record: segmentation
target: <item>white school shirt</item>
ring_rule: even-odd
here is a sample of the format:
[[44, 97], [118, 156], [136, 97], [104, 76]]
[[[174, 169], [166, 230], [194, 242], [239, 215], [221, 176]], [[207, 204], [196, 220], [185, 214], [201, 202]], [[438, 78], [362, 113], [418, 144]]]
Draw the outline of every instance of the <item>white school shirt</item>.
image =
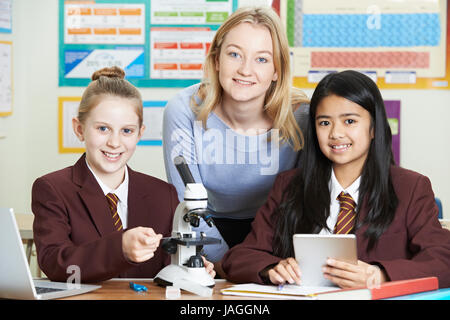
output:
[[340, 203], [337, 199], [338, 195], [343, 191], [345, 193], [349, 193], [354, 200], [357, 206], [359, 193], [359, 189], [361, 177], [360, 175], [349, 187], [345, 189], [341, 186], [337, 180], [333, 168], [332, 170], [331, 177], [329, 182], [330, 198], [331, 196], [330, 203], [330, 213], [327, 219], [327, 225], [331, 232], [324, 228], [321, 230], [319, 234], [332, 234], [337, 221], [338, 216], [340, 209]]
[[128, 169], [129, 168], [125, 167], [125, 176], [124, 180], [115, 190], [110, 188], [106, 185], [99, 179], [91, 168], [86, 159], [86, 163], [89, 169], [92, 173], [100, 186], [105, 196], [109, 193], [114, 193], [118, 197], [119, 201], [118, 200], [117, 210], [122, 223], [123, 229], [127, 228], [128, 211], [127, 207], [128, 199], [128, 184], [129, 180], [128, 173]]

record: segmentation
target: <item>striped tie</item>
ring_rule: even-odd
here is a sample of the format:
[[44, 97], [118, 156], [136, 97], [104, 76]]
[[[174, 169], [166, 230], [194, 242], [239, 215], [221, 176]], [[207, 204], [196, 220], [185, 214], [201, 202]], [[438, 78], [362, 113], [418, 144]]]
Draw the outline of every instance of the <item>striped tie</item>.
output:
[[114, 225], [114, 228], [118, 231], [122, 230], [123, 226], [119, 215], [117, 209], [118, 198], [115, 194], [111, 193], [106, 194], [106, 198], [109, 204], [111, 212]]
[[335, 228], [334, 229], [334, 234], [347, 234], [352, 232], [354, 228], [355, 222], [355, 218], [356, 214], [354, 210], [356, 205], [356, 204], [352, 197], [347, 193], [341, 192], [337, 198], [340, 203], [340, 210]]

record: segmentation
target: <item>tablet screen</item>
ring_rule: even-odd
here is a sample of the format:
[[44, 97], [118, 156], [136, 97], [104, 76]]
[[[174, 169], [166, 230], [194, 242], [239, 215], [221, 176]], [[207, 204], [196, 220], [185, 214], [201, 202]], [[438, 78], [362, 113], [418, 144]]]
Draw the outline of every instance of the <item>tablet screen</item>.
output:
[[306, 234], [294, 234], [293, 239], [295, 258], [299, 264], [302, 275], [301, 279], [302, 285], [309, 286], [336, 286], [334, 283], [324, 278], [322, 268], [326, 263], [327, 258], [332, 258], [356, 264], [357, 262], [357, 254], [356, 237], [354, 234], [348, 235], [338, 235], [334, 234], [330, 235]]

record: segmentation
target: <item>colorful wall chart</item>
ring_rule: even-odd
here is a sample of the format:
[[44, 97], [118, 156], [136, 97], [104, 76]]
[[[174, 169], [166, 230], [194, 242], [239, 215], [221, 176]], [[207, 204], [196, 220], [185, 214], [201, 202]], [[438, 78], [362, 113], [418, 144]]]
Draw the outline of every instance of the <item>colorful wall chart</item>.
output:
[[58, 145], [59, 153], [83, 153], [85, 150], [84, 144], [81, 142], [79, 140], [73, 131], [72, 124], [72, 119], [77, 116], [77, 112], [79, 104], [81, 97], [58, 97]]
[[90, 77], [94, 71], [104, 67], [116, 65], [124, 69], [128, 80], [138, 87], [184, 87], [198, 82], [202, 76], [202, 65], [208, 49], [216, 30], [237, 7], [237, 0], [151, 0], [100, 0], [82, 1], [60, 0], [59, 17], [59, 82], [60, 86], [86, 86], [90, 81]]
[[368, 74], [383, 89], [413, 88], [418, 89], [450, 89], [450, 65], [447, 58], [450, 48], [448, 15], [449, 9], [445, 0], [430, 1], [426, 0], [397, 1], [391, 0], [362, 0], [357, 2], [349, 0], [334, 1], [328, 0], [315, 1], [311, 0], [280, 0], [280, 15], [285, 23], [289, 41], [292, 50], [294, 85], [303, 88], [313, 88], [326, 74], [347, 69], [353, 69]]
[[0, 0], [0, 32], [3, 33], [12, 33], [12, 0]]
[[143, 101], [144, 124], [146, 128], [142, 137], [138, 144], [142, 146], [162, 146], [162, 134], [163, 118], [164, 108], [168, 101], [156, 100], [154, 101]]
[[398, 100], [385, 100], [384, 102], [387, 116], [389, 124], [391, 129], [392, 135], [392, 149], [396, 165], [400, 165], [400, 108], [401, 102]]

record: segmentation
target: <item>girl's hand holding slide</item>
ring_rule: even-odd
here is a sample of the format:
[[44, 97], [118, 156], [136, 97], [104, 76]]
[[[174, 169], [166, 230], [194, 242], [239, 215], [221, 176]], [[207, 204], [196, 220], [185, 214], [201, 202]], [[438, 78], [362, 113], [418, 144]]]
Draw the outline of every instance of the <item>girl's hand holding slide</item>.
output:
[[358, 259], [357, 265], [334, 259], [327, 259], [327, 265], [323, 267], [324, 277], [342, 288], [365, 287], [375, 287], [388, 280], [384, 271], [375, 265], [371, 265], [359, 260]]
[[141, 227], [137, 227], [126, 231], [123, 233], [122, 240], [122, 249], [124, 254], [127, 259], [133, 262], [138, 263], [146, 261], [153, 257], [155, 252], [159, 245], [162, 235], [160, 234], [156, 234], [152, 228]]
[[267, 274], [271, 282], [275, 284], [283, 284], [287, 282], [290, 284], [294, 284], [301, 285], [301, 272], [299, 266], [297, 262], [294, 258], [291, 257], [286, 259], [282, 260], [274, 267], [268, 270]]
[[203, 255], [202, 257], [204, 264], [205, 268], [209, 275], [213, 278], [215, 277], [216, 273], [214, 269], [214, 264], [206, 259]]

